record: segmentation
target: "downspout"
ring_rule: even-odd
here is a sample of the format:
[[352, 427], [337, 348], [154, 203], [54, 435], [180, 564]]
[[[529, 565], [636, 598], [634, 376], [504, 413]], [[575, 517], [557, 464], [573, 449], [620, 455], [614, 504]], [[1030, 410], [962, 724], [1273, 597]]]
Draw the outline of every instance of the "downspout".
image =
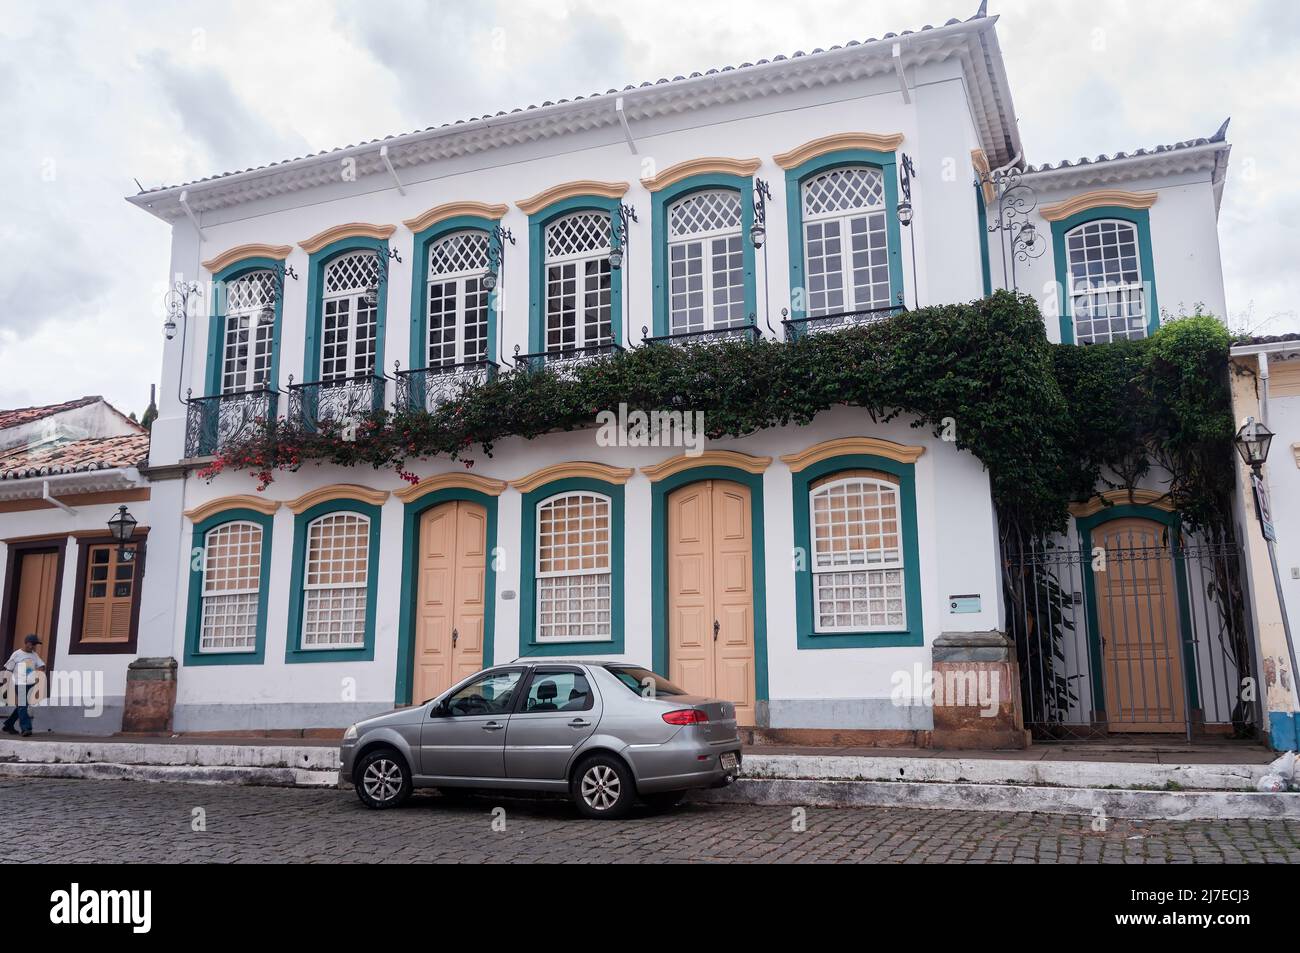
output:
[[76, 515], [78, 511], [55, 497], [50, 492], [48, 480], [42, 480], [42, 500], [62, 510], [70, 515]]

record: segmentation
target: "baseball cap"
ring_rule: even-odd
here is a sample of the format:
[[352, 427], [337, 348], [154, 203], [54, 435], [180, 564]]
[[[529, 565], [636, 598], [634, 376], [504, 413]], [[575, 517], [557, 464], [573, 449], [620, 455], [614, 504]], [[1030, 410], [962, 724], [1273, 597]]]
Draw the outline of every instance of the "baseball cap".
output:
[[41, 641], [37, 635], [33, 633], [26, 636], [23, 643], [30, 645], [33, 644], [41, 644]]

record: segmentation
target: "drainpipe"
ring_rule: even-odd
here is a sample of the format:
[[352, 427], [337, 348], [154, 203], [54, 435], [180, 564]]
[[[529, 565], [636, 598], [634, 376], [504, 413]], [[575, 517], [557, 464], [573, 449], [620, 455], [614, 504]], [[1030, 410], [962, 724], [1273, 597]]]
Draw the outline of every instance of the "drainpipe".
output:
[[42, 500], [62, 510], [70, 515], [77, 515], [77, 510], [53, 496], [50, 492], [48, 479], [42, 482]]

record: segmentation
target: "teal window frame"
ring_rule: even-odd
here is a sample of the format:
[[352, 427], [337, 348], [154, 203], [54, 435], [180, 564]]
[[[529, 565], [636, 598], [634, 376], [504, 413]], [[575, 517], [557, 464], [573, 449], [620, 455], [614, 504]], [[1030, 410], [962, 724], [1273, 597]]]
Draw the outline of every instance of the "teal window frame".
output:
[[989, 237], [987, 217], [987, 209], [984, 197], [984, 191], [981, 182], [977, 180], [974, 185], [974, 189], [978, 224], [982, 287], [984, 296], [989, 297], [992, 293], [992, 284]]
[[[348, 252], [365, 249], [373, 250], [382, 257], [380, 268], [387, 272], [389, 245], [388, 239], [377, 239], [361, 236], [353, 236], [332, 242], [310, 256], [308, 268], [308, 307], [301, 383], [319, 382], [323, 315], [323, 272], [331, 261]], [[377, 311], [375, 376], [383, 376], [385, 364], [385, 334], [387, 311], [388, 280], [379, 281]]]
[[[899, 201], [896, 154], [862, 149], [848, 149], [836, 151], [810, 159], [785, 172], [791, 306], [791, 319], [806, 318], [805, 251], [802, 206], [802, 186], [807, 179], [826, 170], [851, 166], [867, 166], [877, 168], [883, 176], [888, 252], [888, 263], [891, 300], [902, 306], [905, 294], [901, 253], [901, 230], [897, 212]], [[803, 289], [805, 293], [796, 295], [796, 289]]]
[[1137, 233], [1139, 258], [1145, 295], [1144, 305], [1147, 309], [1147, 337], [1153, 335], [1160, 325], [1160, 314], [1157, 296], [1148, 209], [1131, 209], [1115, 206], [1097, 206], [1051, 223], [1054, 259], [1058, 293], [1058, 307], [1061, 342], [1065, 344], [1076, 344], [1072, 310], [1066, 236], [1077, 227], [1100, 220], [1120, 220], [1134, 225]]
[[[624, 486], [588, 477], [572, 477], [553, 481], [522, 495], [521, 507], [520, 608], [519, 656], [618, 655], [623, 653], [625, 641], [624, 624]], [[538, 504], [552, 497], [574, 491], [596, 492], [610, 499], [611, 599], [611, 639], [602, 641], [538, 642], [536, 638], [537, 610], [536, 561]]]
[[652, 270], [654, 294], [652, 324], [654, 337], [671, 334], [670, 313], [670, 285], [668, 271], [668, 246], [671, 240], [668, 229], [667, 214], [669, 207], [677, 201], [697, 192], [723, 189], [738, 192], [741, 200], [741, 230], [745, 310], [748, 318], [757, 314], [756, 293], [755, 251], [750, 235], [754, 220], [754, 200], [753, 177], [724, 173], [703, 173], [682, 180], [652, 194]]
[[[545, 227], [555, 220], [576, 211], [603, 211], [610, 217], [612, 241], [616, 241], [621, 222], [619, 212], [621, 200], [589, 195], [581, 195], [557, 201], [530, 215], [528, 221], [530, 311], [529, 320], [528, 353], [539, 354], [545, 351], [546, 282]], [[612, 337], [617, 346], [626, 346], [623, 337], [623, 274], [630, 263], [625, 256], [623, 268], [611, 269], [611, 283], [610, 300]]]
[[[262, 665], [265, 657], [270, 568], [272, 563], [273, 519], [271, 515], [244, 508], [232, 508], [217, 513], [197, 523], [193, 528], [189, 578], [184, 659], [186, 665]], [[214, 652], [199, 652], [201, 619], [203, 572], [205, 560], [201, 554], [205, 552], [207, 534], [218, 527], [232, 522], [249, 522], [260, 526], [262, 533], [255, 649], [251, 652], [224, 651]]]
[[[793, 490], [794, 540], [797, 551], [803, 554], [802, 565], [795, 571], [797, 649], [816, 649], [920, 646], [924, 644], [924, 635], [914, 466], [876, 455], [848, 454], [822, 460], [792, 475]], [[895, 476], [899, 480], [902, 540], [903, 547], [906, 627], [891, 631], [817, 633], [815, 629], [810, 514], [811, 485], [818, 480], [841, 472], [866, 469], [880, 471]]]
[[[428, 368], [427, 290], [430, 246], [439, 239], [453, 232], [468, 231], [484, 232], [491, 243], [498, 220], [476, 215], [458, 215], [438, 222], [415, 234], [412, 249], [413, 258], [409, 358], [408, 368], [414, 370]], [[488, 294], [487, 361], [498, 362], [498, 288]]]
[[688, 469], [653, 483], [651, 490], [651, 593], [652, 669], [667, 678], [669, 662], [667, 621], [669, 592], [668, 587], [667, 500], [674, 491], [690, 484], [711, 480], [728, 481], [744, 485], [750, 491], [754, 643], [756, 700], [765, 701], [769, 698], [767, 627], [763, 476], [732, 467], [718, 465]]
[[498, 545], [498, 497], [468, 488], [450, 487], [430, 492], [403, 506], [403, 556], [394, 698], [397, 705], [412, 705], [413, 673], [415, 642], [415, 601], [418, 595], [420, 553], [419, 544], [420, 519], [427, 510], [447, 502], [464, 501], [483, 505], [487, 515], [485, 544], [488, 556], [484, 584], [483, 668], [494, 665], [496, 590], [496, 556]]
[[[306, 663], [352, 661], [370, 661], [374, 659], [377, 585], [379, 573], [381, 506], [350, 499], [338, 499], [317, 504], [295, 515], [288, 621], [285, 663]], [[369, 518], [368, 542], [367, 593], [364, 644], [356, 648], [304, 649], [301, 645], [301, 633], [305, 603], [304, 576], [308, 530], [311, 523], [323, 516], [339, 512], [355, 513]]]
[[1174, 561], [1175, 592], [1178, 603], [1180, 638], [1183, 650], [1182, 674], [1190, 710], [1200, 708], [1199, 686], [1195, 676], [1196, 668], [1195, 650], [1190, 625], [1191, 613], [1183, 546], [1181, 518], [1177, 514], [1144, 504], [1115, 504], [1089, 516], [1074, 518], [1079, 535], [1081, 552], [1089, 557], [1088, 568], [1083, 577], [1089, 637], [1088, 642], [1089, 662], [1095, 677], [1091, 678], [1094, 711], [1106, 711], [1105, 690], [1106, 673], [1101, 648], [1097, 597], [1098, 591], [1090, 555], [1093, 551], [1093, 532], [1104, 523], [1121, 518], [1144, 518], [1164, 526], [1169, 532]]
[[[217, 396], [222, 394], [225, 322], [224, 303], [226, 299], [225, 286], [252, 271], [269, 270], [276, 274], [282, 286], [285, 266], [283, 261], [267, 257], [255, 256], [240, 260], [220, 270], [212, 279], [214, 291], [209, 321], [205, 381], [205, 396]], [[278, 387], [283, 304], [283, 294], [278, 294], [275, 301], [271, 361], [267, 388], [274, 392]]]

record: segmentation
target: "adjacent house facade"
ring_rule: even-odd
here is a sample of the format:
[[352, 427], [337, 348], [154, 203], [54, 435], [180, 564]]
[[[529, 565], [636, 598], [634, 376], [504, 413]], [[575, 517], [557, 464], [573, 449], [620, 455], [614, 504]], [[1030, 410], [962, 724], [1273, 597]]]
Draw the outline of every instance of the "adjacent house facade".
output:
[[[161, 402], [150, 448], [154, 603], [140, 645], [180, 663], [173, 727], [186, 731], [340, 726], [389, 707], [423, 701], [483, 666], [524, 656], [615, 657], [650, 665], [692, 690], [734, 700], [741, 722], [770, 730], [855, 732], [882, 742], [916, 743], [937, 727], [930, 707], [897, 702], [897, 673], [1008, 655], [998, 526], [981, 462], [905, 417], [881, 424], [851, 406], [825, 411], [813, 421], [692, 447], [604, 445], [592, 429], [505, 440], [471, 466], [439, 458], [408, 463], [414, 481], [393, 472], [307, 464], [257, 492], [247, 473], [197, 474], [216, 450], [271, 417], [310, 427], [379, 407], [430, 408], [493, 374], [557, 371], [637, 347], [701, 346], [737, 335], [788, 340], [879, 320], [905, 307], [971, 300], [1010, 286], [1040, 296], [1053, 340], [1081, 343], [1147, 335], [1182, 304], [1224, 313], [1216, 224], [1228, 153], [1225, 134], [1115, 157], [1036, 167], [1025, 162], [993, 16], [969, 20], [497, 114], [129, 197], [172, 228], [171, 275], [201, 289], [166, 345]], [[1110, 512], [1079, 511], [1077, 532], [1099, 533], [1122, 516], [1126, 536], [1160, 534], [1170, 525], [1156, 487]], [[1190, 727], [1190, 707], [1166, 701], [1156, 714], [1131, 711], [1115, 724]], [[1012, 233], [997, 229], [1016, 186], [1037, 196]], [[1165, 666], [1151, 677], [1190, 678]]]

